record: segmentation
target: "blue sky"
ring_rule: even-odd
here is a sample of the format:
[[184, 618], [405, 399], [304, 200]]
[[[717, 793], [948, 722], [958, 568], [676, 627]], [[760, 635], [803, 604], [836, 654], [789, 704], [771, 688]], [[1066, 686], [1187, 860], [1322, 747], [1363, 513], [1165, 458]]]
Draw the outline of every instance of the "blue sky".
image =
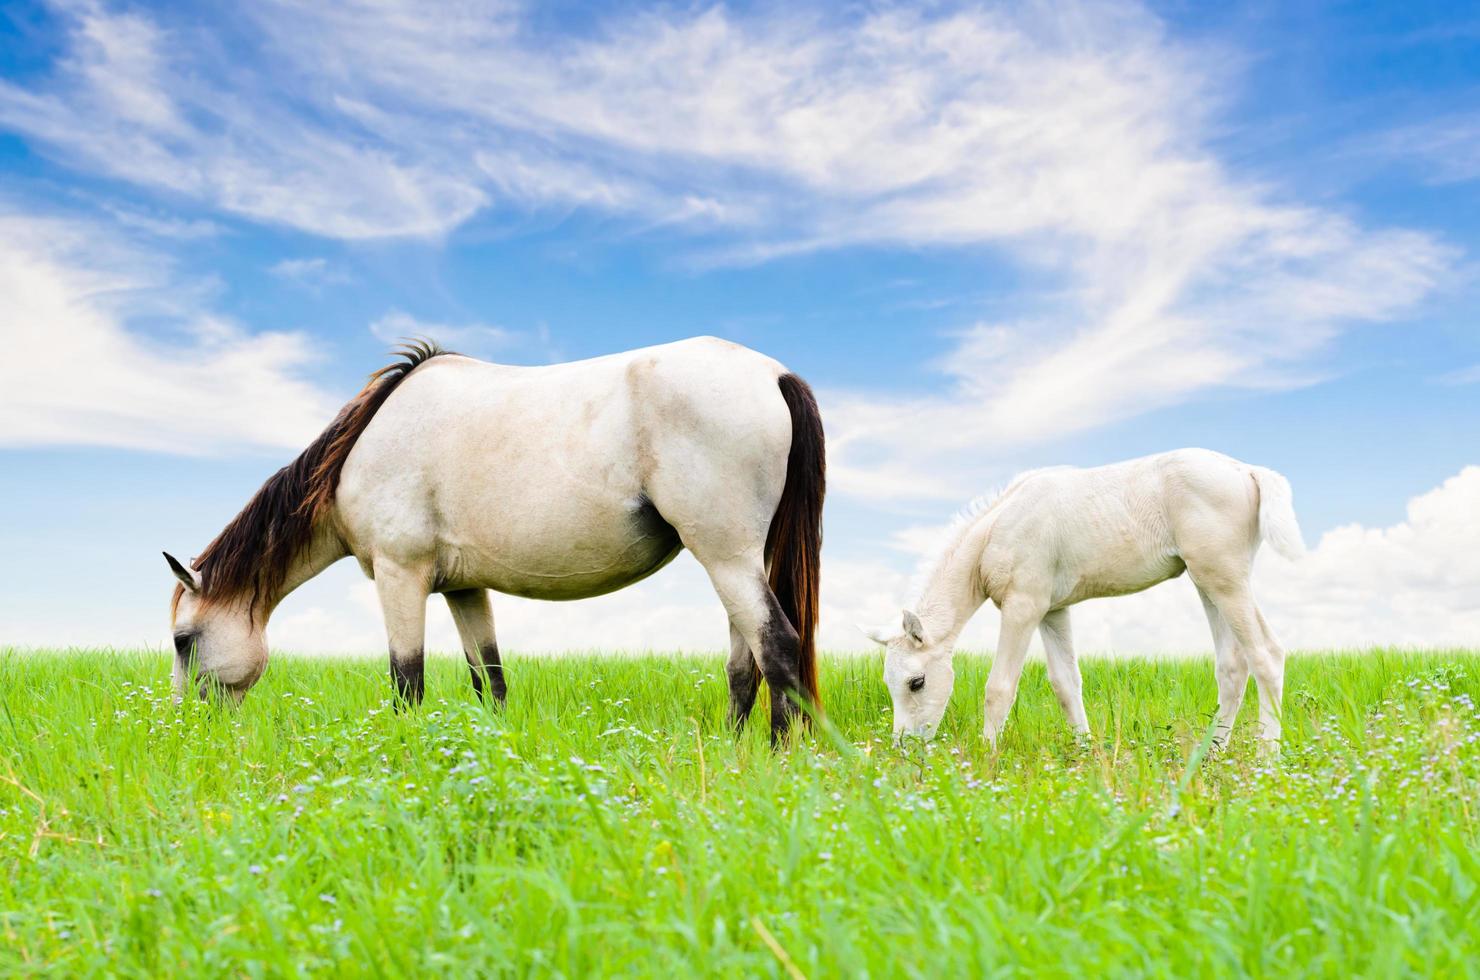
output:
[[[777, 356], [819, 389], [832, 445], [823, 639], [856, 646], [852, 620], [892, 615], [933, 532], [964, 501], [1032, 465], [1099, 463], [1183, 445], [1206, 445], [1287, 473], [1313, 557], [1296, 569], [1260, 561], [1273, 617], [1295, 646], [1480, 642], [1475, 512], [1480, 494], [1480, 295], [1480, 15], [1449, 4], [1178, 4], [729, 6], [470, 3], [428, 19], [423, 5], [397, 1], [333, 6], [277, 0], [240, 11], [71, 1], [0, 6], [0, 337], [12, 361], [0, 393], [0, 490], [4, 503], [0, 644], [159, 644], [170, 582], [157, 551], [193, 554], [356, 388], [398, 335], [424, 332], [468, 353], [520, 364], [572, 359], [708, 332]], [[501, 599], [501, 639], [510, 649], [723, 645], [723, 616], [691, 562], [628, 592], [565, 609]], [[378, 649], [380, 625], [367, 587], [347, 564], [288, 599], [269, 631], [277, 644], [304, 649]], [[1185, 582], [1085, 611], [1080, 643], [1102, 649], [1205, 649], [1208, 640]], [[993, 619], [985, 612], [967, 641], [990, 644]], [[433, 644], [453, 645], [445, 615], [433, 622]]]

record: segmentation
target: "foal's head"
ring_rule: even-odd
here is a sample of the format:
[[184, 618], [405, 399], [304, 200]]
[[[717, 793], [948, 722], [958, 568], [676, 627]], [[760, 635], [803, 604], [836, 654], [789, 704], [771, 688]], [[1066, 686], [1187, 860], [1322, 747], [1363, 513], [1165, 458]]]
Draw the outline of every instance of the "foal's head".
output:
[[172, 628], [175, 651], [173, 681], [175, 698], [182, 699], [193, 681], [201, 698], [208, 696], [213, 689], [220, 689], [238, 703], [265, 670], [268, 654], [263, 617], [252, 615], [250, 598], [239, 601], [208, 601], [204, 598], [201, 572], [183, 565], [166, 552], [165, 557], [179, 583], [172, 609]]
[[929, 635], [918, 616], [907, 609], [903, 614], [901, 627], [897, 630], [881, 629], [868, 631], [869, 637], [885, 647], [884, 680], [893, 702], [894, 714], [893, 731], [897, 740], [908, 734], [928, 740], [934, 735], [948, 703], [954, 680], [951, 645]]

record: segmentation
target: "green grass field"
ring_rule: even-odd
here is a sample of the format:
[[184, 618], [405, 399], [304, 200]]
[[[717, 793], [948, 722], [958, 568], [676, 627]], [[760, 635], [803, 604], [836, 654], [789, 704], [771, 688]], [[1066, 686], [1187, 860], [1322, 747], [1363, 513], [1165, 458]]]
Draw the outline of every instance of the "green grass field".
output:
[[1086, 697], [1096, 741], [1080, 747], [1069, 737], [1040, 665], [1030, 665], [1000, 754], [987, 752], [979, 734], [986, 658], [963, 657], [945, 729], [929, 749], [902, 754], [888, 745], [888, 702], [875, 657], [828, 659], [823, 687], [836, 733], [773, 755], [758, 724], [737, 744], [724, 729], [725, 686], [719, 658], [510, 658], [510, 707], [500, 715], [472, 702], [465, 667], [450, 659], [430, 660], [426, 705], [397, 715], [381, 661], [278, 658], [239, 711], [170, 703], [164, 655], [0, 653], [0, 975], [23, 975], [620, 975], [821, 976], [1116, 975], [1477, 975], [1480, 963], [1480, 656], [1470, 653], [1294, 656], [1288, 668], [1284, 758], [1267, 768], [1254, 759], [1252, 690], [1230, 754], [1193, 765], [1217, 699], [1210, 661], [1085, 661]]

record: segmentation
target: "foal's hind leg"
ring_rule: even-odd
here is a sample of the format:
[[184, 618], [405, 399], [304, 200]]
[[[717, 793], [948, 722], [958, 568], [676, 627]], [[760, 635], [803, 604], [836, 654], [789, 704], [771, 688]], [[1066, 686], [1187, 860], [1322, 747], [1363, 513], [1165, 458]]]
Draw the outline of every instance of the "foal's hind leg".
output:
[[[1266, 733], [1266, 741], [1271, 727], [1273, 731], [1272, 742], [1276, 750], [1282, 735], [1281, 725], [1283, 682], [1286, 653], [1268, 625], [1260, 609], [1255, 603], [1254, 612], [1264, 640], [1264, 648], [1267, 652], [1267, 657], [1261, 665], [1268, 675], [1261, 675], [1256, 667], [1256, 678], [1261, 694], [1261, 725]], [[1273, 691], [1272, 710], [1266, 710], [1266, 689]]]
[[1214, 739], [1214, 749], [1226, 748], [1245, 694], [1249, 673], [1248, 662], [1236, 646], [1232, 631], [1207, 593], [1199, 586], [1197, 590], [1202, 602], [1213, 638], [1215, 650], [1215, 669], [1218, 683], [1219, 699], [1218, 719]]
[[445, 593], [445, 597], [461, 639], [469, 666], [473, 688], [479, 700], [484, 700], [485, 683], [496, 703], [501, 706], [506, 700], [506, 681], [502, 667], [494, 630], [494, 623], [489, 593], [486, 589], [476, 588]]
[[1090, 733], [1082, 698], [1082, 678], [1073, 648], [1069, 609], [1059, 609], [1046, 613], [1038, 628], [1045, 647], [1047, 671], [1050, 683], [1072, 729], [1080, 737]]
[[383, 613], [389, 643], [391, 672], [398, 704], [420, 704], [424, 692], [424, 638], [426, 605], [430, 575], [426, 570], [402, 566], [382, 558], [374, 561], [374, 578]]
[[730, 627], [731, 649], [726, 669], [729, 684], [731, 724], [737, 734], [742, 731], [754, 705], [761, 675], [759, 666], [744, 635], [732, 619]]
[[[1241, 571], [1204, 567], [1200, 572], [1193, 559], [1187, 558], [1188, 569], [1199, 588], [1205, 591], [1233, 636], [1234, 658], [1240, 658], [1253, 674], [1259, 692], [1260, 708], [1260, 754], [1268, 757], [1276, 753], [1280, 742], [1284, 655], [1264, 627], [1247, 579], [1247, 562]], [[1237, 676], [1231, 674], [1229, 680], [1230, 686]], [[1220, 693], [1223, 680], [1220, 675]]]

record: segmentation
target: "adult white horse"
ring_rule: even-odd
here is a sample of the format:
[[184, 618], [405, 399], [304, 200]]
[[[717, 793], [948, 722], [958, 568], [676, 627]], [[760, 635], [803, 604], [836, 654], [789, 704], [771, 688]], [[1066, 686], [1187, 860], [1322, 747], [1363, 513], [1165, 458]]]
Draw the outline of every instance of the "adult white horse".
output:
[[1251, 562], [1262, 540], [1291, 560], [1304, 552], [1288, 482], [1279, 473], [1206, 450], [1184, 449], [1097, 468], [1051, 468], [1023, 473], [998, 496], [977, 501], [957, 520], [913, 610], [905, 610], [901, 628], [869, 631], [886, 649], [884, 679], [894, 703], [894, 735], [933, 736], [948, 701], [954, 678], [951, 662], [955, 641], [970, 618], [988, 598], [1001, 610], [1000, 635], [985, 691], [985, 737], [995, 746], [1013, 702], [1033, 630], [1043, 637], [1049, 680], [1073, 730], [1088, 733], [1067, 608], [1085, 599], [1132, 594], [1187, 571], [1197, 589], [1213, 634], [1219, 694], [1217, 745], [1226, 745], [1252, 670], [1259, 692], [1262, 749], [1279, 745], [1284, 653], [1255, 602], [1250, 585]]
[[717, 338], [699, 338], [590, 360], [542, 367], [498, 366], [417, 343], [398, 353], [405, 359], [380, 370], [304, 453], [270, 479], [189, 568], [165, 554], [179, 584], [172, 603], [175, 694], [182, 697], [194, 676], [241, 699], [267, 664], [266, 624], [283, 597], [342, 557], [353, 556], [377, 585], [397, 697], [415, 704], [423, 695], [424, 606], [430, 593], [443, 593], [455, 620], [479, 698], [486, 685], [500, 703], [507, 696], [488, 590], [538, 599], [573, 600], [618, 590], [656, 572], [686, 546], [706, 570], [730, 620], [730, 713], [737, 728], [748, 718], [762, 675], [772, 690], [771, 735], [780, 739], [804, 698], [817, 705], [815, 637], [825, 468], [823, 431], [815, 401], [807, 384], [770, 358]]

